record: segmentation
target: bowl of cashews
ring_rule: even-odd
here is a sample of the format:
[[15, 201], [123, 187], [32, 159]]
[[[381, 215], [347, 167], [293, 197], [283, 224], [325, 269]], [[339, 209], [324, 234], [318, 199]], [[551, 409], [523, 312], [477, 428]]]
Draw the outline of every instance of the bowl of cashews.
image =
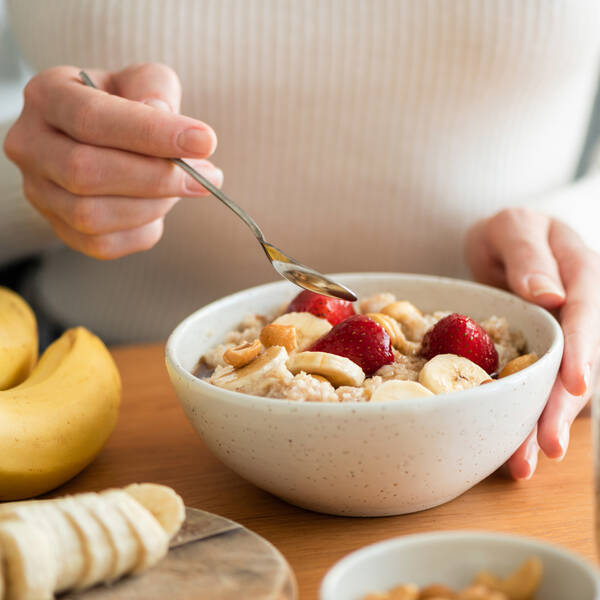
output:
[[600, 574], [596, 568], [578, 556], [559, 547], [529, 538], [486, 532], [451, 531], [411, 535], [383, 541], [360, 549], [343, 558], [330, 569], [323, 580], [319, 600], [574, 600], [597, 600], [600, 596]]
[[[421, 275], [385, 273], [353, 273], [333, 276], [356, 292], [360, 299], [386, 292], [416, 305], [425, 313], [438, 311], [457, 312], [481, 321], [494, 314], [502, 317], [525, 338], [528, 352], [537, 354], [537, 361], [519, 372], [474, 388], [393, 401], [371, 402], [342, 401], [312, 402], [259, 396], [217, 386], [197, 375], [198, 359], [224, 340], [249, 315], [274, 315], [298, 294], [298, 288], [284, 281], [244, 290], [201, 308], [176, 326], [166, 345], [166, 365], [172, 384], [188, 419], [214, 454], [231, 469], [259, 487], [298, 506], [325, 513], [349, 516], [377, 516], [402, 514], [433, 507], [457, 497], [499, 468], [528, 436], [542, 412], [562, 358], [563, 338], [559, 324], [548, 312], [509, 293], [467, 281]], [[238, 349], [236, 359], [254, 350], [249, 344]], [[278, 346], [272, 346], [259, 357], [269, 357]], [[274, 351], [273, 360], [279, 360], [283, 349]]]

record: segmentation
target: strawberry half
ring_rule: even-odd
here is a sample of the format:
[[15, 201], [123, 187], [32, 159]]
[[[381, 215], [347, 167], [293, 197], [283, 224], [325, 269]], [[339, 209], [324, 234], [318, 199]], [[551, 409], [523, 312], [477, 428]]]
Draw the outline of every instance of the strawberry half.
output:
[[357, 364], [362, 368], [368, 378], [381, 367], [394, 361], [390, 337], [382, 327], [369, 318], [363, 315], [353, 315], [336, 325], [327, 333], [316, 341], [308, 350], [325, 352], [345, 357]]
[[298, 294], [292, 301], [285, 312], [308, 312], [318, 317], [326, 319], [330, 324], [335, 325], [356, 313], [351, 302], [322, 295], [306, 290]]
[[454, 313], [437, 322], [425, 335], [423, 339], [421, 353], [425, 358], [430, 359], [439, 354], [454, 354], [467, 358], [485, 370], [489, 374], [493, 373], [498, 368], [498, 355], [492, 340], [484, 329], [472, 319], [464, 315]]

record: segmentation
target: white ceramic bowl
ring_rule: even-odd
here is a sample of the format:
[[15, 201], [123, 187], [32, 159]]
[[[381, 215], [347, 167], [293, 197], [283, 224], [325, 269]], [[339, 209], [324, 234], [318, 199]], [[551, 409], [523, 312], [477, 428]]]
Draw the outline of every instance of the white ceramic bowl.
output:
[[387, 290], [427, 311], [451, 309], [481, 319], [492, 315], [507, 316], [512, 327], [521, 330], [540, 360], [524, 371], [476, 389], [399, 402], [326, 404], [322, 403], [302, 403], [251, 396], [215, 387], [191, 375], [199, 357], [216, 344], [249, 313], [269, 314], [297, 294], [298, 289], [284, 281], [252, 288], [219, 300], [193, 313], [174, 330], [167, 343], [166, 358], [168, 371], [178, 397], [188, 418], [214, 454], [233, 470], [256, 485], [296, 505], [331, 514], [362, 516], [394, 515], [430, 508], [455, 498], [497, 469], [518, 447], [532, 429], [542, 411], [560, 364], [563, 343], [561, 329], [550, 313], [499, 290], [459, 280], [406, 274], [348, 274], [335, 276], [363, 297]]
[[454, 589], [465, 588], [470, 582], [477, 571], [486, 570], [503, 577], [511, 573], [528, 557], [537, 556], [543, 561], [544, 573], [536, 600], [598, 600], [600, 596], [600, 581], [597, 569], [582, 559], [562, 548], [531, 539], [513, 536], [481, 532], [459, 532], [450, 532], [419, 534], [392, 539], [365, 547], [347, 556], [332, 567], [323, 580], [320, 592], [320, 600], [360, 600], [369, 592], [387, 590], [404, 583], [416, 583], [419, 587], [439, 582]]

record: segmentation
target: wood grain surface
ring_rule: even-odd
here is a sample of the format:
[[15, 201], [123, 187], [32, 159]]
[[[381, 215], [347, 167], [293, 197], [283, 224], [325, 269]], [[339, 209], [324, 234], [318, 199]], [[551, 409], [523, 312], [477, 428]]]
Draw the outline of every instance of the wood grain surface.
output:
[[265, 538], [277, 547], [289, 562], [296, 575], [301, 600], [316, 600], [320, 582], [327, 570], [344, 555], [365, 545], [399, 535], [436, 530], [474, 529], [513, 533], [534, 537], [564, 546], [592, 560], [596, 561], [593, 518], [592, 452], [589, 417], [582, 417], [574, 424], [570, 451], [562, 464], [541, 458], [538, 471], [531, 481], [515, 483], [497, 474], [492, 476], [457, 499], [443, 506], [419, 513], [397, 517], [363, 518], [342, 518], [317, 514], [291, 506], [246, 482], [212, 456], [185, 417], [172, 389], [165, 369], [162, 345], [116, 348], [113, 353], [122, 375], [124, 388], [122, 409], [117, 427], [107, 445], [95, 461], [75, 479], [56, 491], [54, 495], [119, 486], [136, 481], [151, 481], [172, 486], [182, 495], [186, 504], [236, 521]]
[[296, 596], [296, 583], [289, 566], [275, 547], [253, 532], [232, 521], [207, 512], [187, 507], [185, 521], [181, 530], [171, 542], [169, 554], [153, 568], [135, 577], [126, 577], [109, 586], [97, 586], [91, 589], [62, 596], [66, 600], [179, 600], [240, 600], [245, 597], [260, 600], [294, 600]]

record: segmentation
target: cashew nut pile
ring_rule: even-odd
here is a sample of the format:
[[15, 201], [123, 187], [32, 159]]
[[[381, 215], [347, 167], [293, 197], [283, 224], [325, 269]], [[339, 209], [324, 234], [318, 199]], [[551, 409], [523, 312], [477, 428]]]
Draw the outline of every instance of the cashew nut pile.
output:
[[407, 584], [398, 586], [386, 592], [376, 592], [368, 594], [362, 600], [534, 600], [534, 595], [540, 586], [543, 570], [542, 561], [536, 557], [531, 557], [522, 563], [520, 567], [504, 579], [486, 571], [482, 571], [476, 574], [469, 586], [460, 591], [454, 591], [450, 587], [440, 584], [434, 584], [420, 589], [415, 584]]

